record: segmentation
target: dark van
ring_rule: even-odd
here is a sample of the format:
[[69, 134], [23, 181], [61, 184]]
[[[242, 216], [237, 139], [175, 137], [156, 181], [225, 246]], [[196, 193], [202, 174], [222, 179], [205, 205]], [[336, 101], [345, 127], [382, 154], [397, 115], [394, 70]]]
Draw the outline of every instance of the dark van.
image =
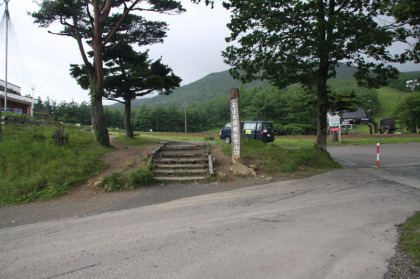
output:
[[[274, 132], [272, 123], [268, 121], [241, 121], [242, 131], [242, 138], [246, 138], [260, 140], [264, 142], [273, 142], [275, 138], [274, 136]], [[232, 139], [231, 132], [231, 124], [229, 121], [223, 128], [220, 133], [220, 139], [224, 140], [225, 144], [230, 144]]]

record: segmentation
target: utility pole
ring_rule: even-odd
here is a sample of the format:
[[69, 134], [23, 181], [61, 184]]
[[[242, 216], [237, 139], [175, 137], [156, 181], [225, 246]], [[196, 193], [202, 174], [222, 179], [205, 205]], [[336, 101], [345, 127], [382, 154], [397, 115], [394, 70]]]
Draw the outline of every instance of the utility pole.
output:
[[5, 25], [6, 23], [5, 30], [6, 35], [5, 44], [5, 92], [4, 107], [4, 111], [7, 112], [7, 96], [8, 76], [8, 33], [9, 17], [8, 2], [11, 0], [5, 0], [5, 15], [4, 13], [5, 19]]
[[189, 107], [189, 105], [187, 101], [184, 101], [184, 117], [185, 129], [185, 133], [187, 133], [187, 110]]

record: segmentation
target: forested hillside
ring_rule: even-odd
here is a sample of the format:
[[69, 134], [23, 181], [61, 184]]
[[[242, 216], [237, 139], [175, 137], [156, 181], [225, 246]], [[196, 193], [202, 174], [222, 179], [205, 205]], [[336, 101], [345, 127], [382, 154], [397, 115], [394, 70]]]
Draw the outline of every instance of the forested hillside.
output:
[[[145, 98], [134, 100], [132, 103], [132, 109], [135, 110], [145, 105], [149, 106], [157, 106], [168, 107], [172, 106], [179, 107], [183, 107], [184, 103], [192, 104], [207, 100], [216, 98], [229, 93], [230, 88], [237, 88], [241, 87], [241, 82], [232, 78], [227, 70], [222, 72], [210, 74], [199, 80], [174, 90], [170, 95], [159, 95], [149, 98]], [[119, 104], [115, 104], [107, 107], [110, 109], [114, 109], [123, 110], [123, 105]], [[258, 81], [252, 83], [246, 84], [244, 88], [252, 87], [262, 82]]]
[[[241, 89], [241, 104], [243, 120], [269, 120], [273, 122], [277, 133], [286, 135], [315, 134], [317, 125], [317, 104], [315, 92], [306, 90], [297, 84], [288, 87], [281, 90], [264, 83], [260, 83], [250, 87]], [[408, 94], [409, 89], [404, 92], [391, 87], [398, 87], [406, 83], [407, 75], [402, 75], [399, 80], [395, 81], [387, 87], [376, 89], [370, 89], [359, 87], [354, 79], [334, 79], [329, 82], [331, 106], [332, 111], [355, 110], [359, 107], [363, 107], [367, 111], [372, 108], [376, 115], [390, 117], [394, 106]], [[180, 132], [184, 131], [184, 109], [180, 106], [173, 105], [166, 107], [160, 105], [154, 106], [144, 104], [141, 108], [134, 111], [132, 120], [135, 131], [161, 131]], [[192, 104], [187, 110], [188, 124], [188, 131], [195, 132], [221, 128], [230, 119], [229, 108], [229, 93], [218, 97]], [[107, 119], [109, 126], [119, 126], [112, 122], [121, 117], [121, 112], [107, 109]], [[390, 97], [392, 101], [387, 101]], [[377, 93], [381, 94], [382, 99]], [[411, 73], [408, 77], [412, 77]]]
[[[262, 82], [246, 87], [240, 87], [242, 116], [243, 120], [268, 120], [273, 121], [277, 134], [315, 134], [317, 122], [316, 96], [315, 92], [306, 90], [297, 84], [287, 87], [281, 90]], [[344, 79], [334, 79], [329, 82], [331, 107], [332, 111], [355, 110], [360, 106], [366, 110], [373, 109], [376, 121], [391, 117], [404, 118], [412, 124], [406, 126], [413, 130], [417, 124], [410, 119], [411, 111], [420, 108], [420, 102], [417, 106], [419, 91], [413, 93], [406, 85], [407, 80], [420, 79], [420, 72], [401, 74], [397, 80], [390, 81], [387, 86], [377, 89], [370, 89], [359, 87], [353, 78], [344, 78], [352, 75], [348, 70], [346, 74], [338, 73]], [[182, 105], [143, 105], [139, 108], [133, 109], [132, 120], [134, 131], [147, 131], [184, 132], [184, 109]], [[188, 132], [206, 131], [213, 129], [219, 129], [230, 119], [229, 106], [229, 90], [218, 96], [191, 104], [187, 111], [188, 125]], [[91, 120], [88, 103], [78, 104], [74, 102], [68, 103], [57, 103], [48, 99], [44, 103], [40, 98], [35, 106], [36, 111], [46, 112], [55, 120], [67, 123], [79, 123], [90, 126]], [[124, 129], [123, 112], [106, 106], [105, 114], [108, 127]], [[227, 71], [216, 74], [209, 75], [206, 83], [219, 84], [214, 79], [221, 77], [222, 83], [229, 81], [222, 78], [228, 76]], [[193, 83], [198, 92], [205, 92], [197, 87], [203, 80]], [[235, 87], [234, 83], [229, 83], [229, 87]], [[405, 100], [409, 100], [408, 104]]]
[[[197, 103], [207, 100], [213, 99], [224, 95], [228, 95], [231, 88], [239, 88], [241, 87], [246, 89], [258, 86], [264, 86], [268, 85], [268, 82], [261, 81], [257, 81], [246, 84], [241, 84], [241, 82], [232, 78], [228, 71], [221, 71], [223, 72], [213, 73], [206, 76], [201, 79], [174, 90], [172, 94], [168, 95], [159, 95], [149, 98], [145, 98], [133, 100], [131, 109], [136, 110], [144, 105], [151, 106], [157, 106], [168, 107], [173, 106], [181, 108], [186, 101], [189, 105]], [[338, 69], [336, 79], [347, 79], [352, 77], [356, 70], [355, 68], [342, 65]], [[123, 111], [123, 105], [118, 103], [107, 107], [110, 109], [117, 109]]]

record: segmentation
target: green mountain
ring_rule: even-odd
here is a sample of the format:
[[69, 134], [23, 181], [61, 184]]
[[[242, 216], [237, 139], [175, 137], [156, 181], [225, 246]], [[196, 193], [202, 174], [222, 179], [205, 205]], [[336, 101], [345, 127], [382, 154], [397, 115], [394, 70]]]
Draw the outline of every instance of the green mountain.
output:
[[[221, 71], [223, 72], [212, 73], [204, 77], [203, 78], [174, 90], [172, 94], [168, 95], [159, 95], [149, 98], [136, 99], [132, 103], [132, 109], [137, 110], [144, 104], [148, 106], [155, 106], [159, 105], [163, 107], [175, 106], [179, 108], [183, 107], [185, 101], [190, 105], [229, 94], [229, 90], [232, 88], [241, 88], [242, 85], [245, 89], [248, 88], [253, 87], [258, 85], [264, 87], [270, 84], [266, 81], [255, 81], [247, 84], [243, 84], [238, 80], [233, 79], [230, 75], [228, 71]], [[337, 69], [337, 74], [336, 79], [346, 79], [351, 78], [356, 71], [356, 68], [346, 66], [345, 64], [341, 64]], [[106, 106], [110, 109], [124, 110], [124, 108], [122, 104], [117, 103], [112, 105]]]
[[[224, 72], [213, 73], [208, 75], [201, 79], [181, 87], [175, 90], [169, 95], [159, 95], [149, 98], [136, 99], [132, 103], [133, 111], [139, 108], [144, 104], [148, 106], [154, 106], [159, 105], [163, 107], [175, 106], [176, 107], [182, 107], [185, 101], [189, 104], [199, 103], [199, 102], [219, 97], [225, 94], [229, 94], [230, 88], [240, 88], [242, 84], [239, 80], [236, 80], [231, 77], [228, 71], [222, 71]], [[256, 81], [244, 85], [244, 88], [253, 87], [260, 84], [269, 84], [260, 81]], [[123, 109], [122, 104], [114, 104], [107, 107], [113, 109]]]

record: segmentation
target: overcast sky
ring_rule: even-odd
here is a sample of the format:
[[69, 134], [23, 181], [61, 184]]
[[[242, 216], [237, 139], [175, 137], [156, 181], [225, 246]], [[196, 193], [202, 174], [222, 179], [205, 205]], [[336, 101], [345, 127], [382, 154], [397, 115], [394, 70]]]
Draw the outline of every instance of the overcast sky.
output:
[[[37, 7], [32, 0], [10, 0], [9, 5], [10, 16], [16, 38], [9, 38], [9, 60], [8, 81], [22, 87], [22, 95], [34, 93], [36, 99], [39, 95], [43, 101], [48, 97], [53, 100], [70, 102], [72, 99], [78, 103], [89, 100], [88, 92], [80, 88], [73, 78], [69, 76], [70, 64], [81, 64], [82, 60], [75, 40], [67, 37], [50, 34], [44, 29], [33, 23], [33, 18], [26, 13], [30, 11], [36, 11]], [[229, 20], [229, 13], [221, 7], [221, 0], [213, 10], [203, 4], [197, 5], [193, 4], [188, 0], [181, 1], [187, 10], [184, 14], [170, 16], [151, 13], [145, 14], [146, 18], [165, 21], [169, 24], [169, 31], [163, 44], [150, 45], [150, 58], [155, 59], [162, 57], [162, 61], [173, 69], [174, 73], [183, 79], [182, 85], [188, 84], [214, 72], [219, 72], [230, 68], [222, 61], [221, 52], [227, 46], [224, 39], [229, 33], [226, 24]], [[0, 79], [5, 80], [4, 55], [5, 38], [2, 38], [0, 52]], [[5, 8], [4, 3], [0, 8], [2, 18]], [[30, 88], [35, 88], [33, 92]]]
[[[22, 87], [22, 95], [34, 93], [36, 99], [39, 95], [43, 101], [48, 97], [53, 100], [69, 102], [73, 100], [79, 103], [83, 101], [89, 101], [88, 92], [81, 89], [69, 74], [70, 64], [81, 64], [82, 60], [75, 39], [49, 34], [45, 28], [41, 28], [33, 23], [33, 18], [26, 13], [37, 10], [37, 5], [31, 0], [10, 0], [9, 5], [10, 16], [16, 37], [10, 39], [9, 50], [9, 62], [8, 81]], [[226, 70], [230, 67], [222, 62], [221, 52], [227, 45], [224, 38], [230, 35], [225, 23], [229, 22], [229, 12], [222, 8], [220, 0], [216, 1], [216, 6], [213, 10], [203, 4], [197, 5], [193, 4], [188, 0], [181, 0], [187, 12], [180, 15], [166, 16], [167, 15], [144, 14], [145, 18], [166, 21], [169, 25], [169, 31], [164, 43], [152, 45], [147, 47], [150, 51], [150, 58], [155, 59], [162, 57], [162, 61], [173, 69], [174, 73], [183, 79], [182, 86], [195, 81], [211, 73]], [[1, 38], [0, 55], [0, 79], [5, 79], [4, 60], [4, 42], [3, 33]], [[420, 70], [419, 65], [412, 64], [407, 66], [398, 68], [403, 71], [409, 71]], [[5, 5], [3, 4], [0, 8], [1, 15], [3, 16]], [[5, 0], [0, 0], [1, 4]]]

